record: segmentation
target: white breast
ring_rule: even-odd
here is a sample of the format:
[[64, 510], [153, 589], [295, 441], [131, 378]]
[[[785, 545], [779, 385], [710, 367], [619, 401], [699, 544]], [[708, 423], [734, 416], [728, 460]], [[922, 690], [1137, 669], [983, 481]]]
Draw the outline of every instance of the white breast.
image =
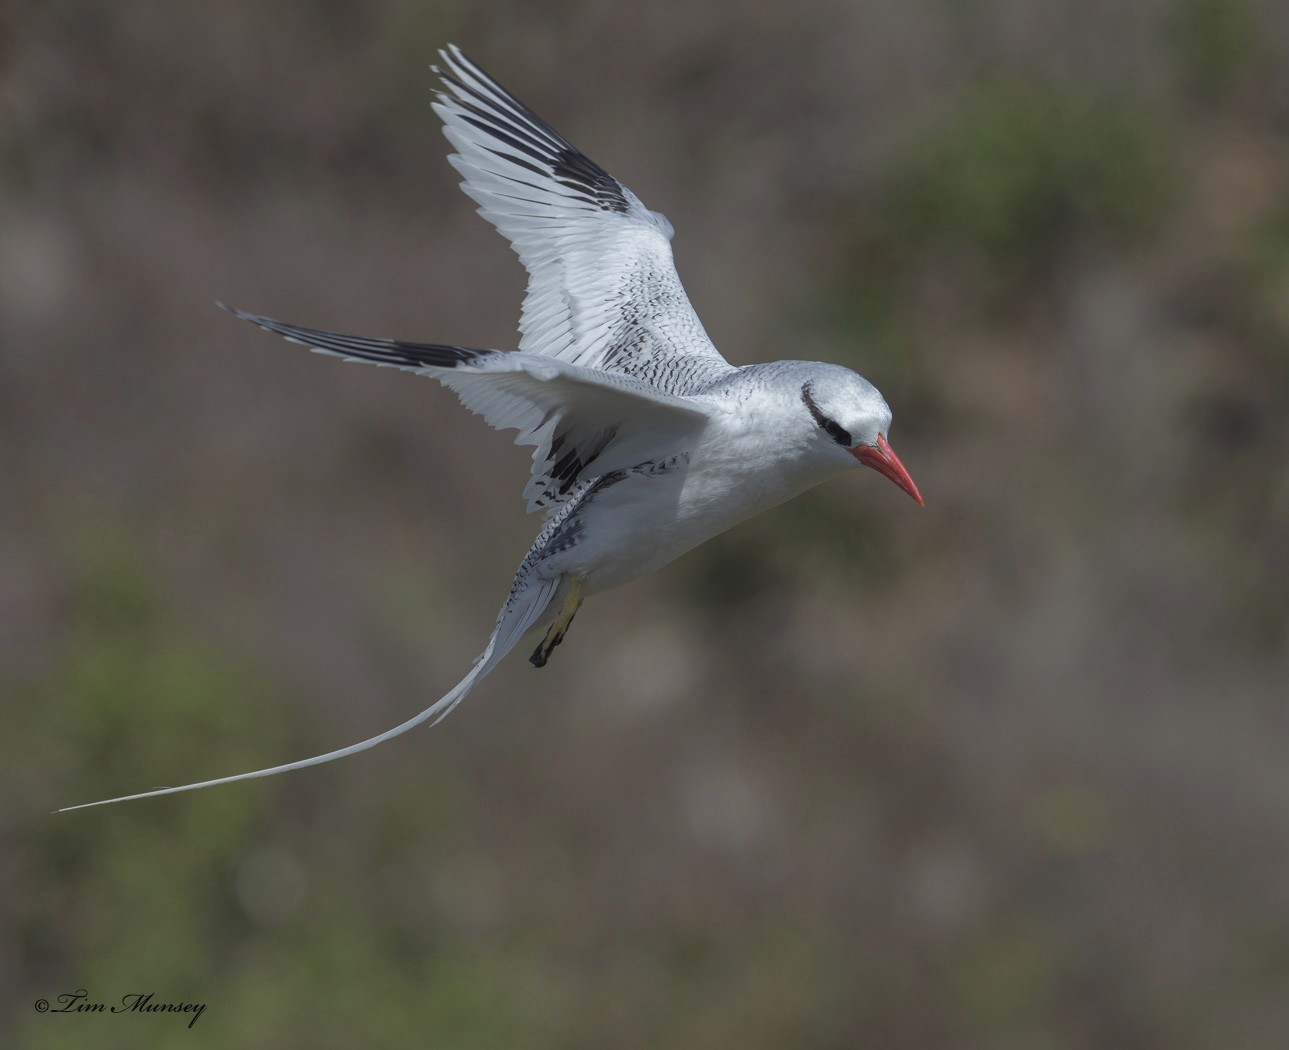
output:
[[771, 448], [761, 435], [722, 433], [708, 433], [691, 452], [688, 462], [655, 473], [629, 472], [592, 493], [577, 514], [578, 542], [542, 561], [540, 574], [548, 578], [565, 572], [585, 577], [587, 592], [594, 593], [615, 587], [651, 572], [746, 519], [786, 501], [841, 470], [832, 465], [805, 464], [789, 450]]

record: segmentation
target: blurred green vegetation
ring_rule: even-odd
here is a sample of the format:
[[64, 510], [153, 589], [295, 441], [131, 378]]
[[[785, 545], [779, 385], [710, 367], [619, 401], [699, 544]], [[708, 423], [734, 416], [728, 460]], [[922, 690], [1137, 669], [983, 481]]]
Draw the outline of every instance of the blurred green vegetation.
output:
[[[0, 688], [5, 691], [0, 1042], [7, 1047], [732, 1047], [1280, 1047], [1289, 1028], [1284, 701], [1289, 635], [1289, 163], [1284, 145], [1285, 9], [1255, 0], [1174, 0], [1132, 9], [970, 4], [812, 6], [739, 12], [680, 5], [257, 5], [231, 0], [206, 11], [127, 0], [110, 11], [70, 2], [0, 15], [6, 65], [0, 99], [0, 470]], [[518, 91], [565, 106], [545, 114], [678, 223], [686, 281], [731, 360], [818, 355], [854, 366], [878, 384], [895, 410], [896, 446], [929, 500], [923, 511], [874, 476], [827, 485], [706, 545], [652, 582], [593, 599], [547, 671], [505, 666], [450, 722], [353, 760], [265, 782], [54, 816], [54, 806], [288, 761], [382, 729], [454, 681], [483, 640], [529, 527], [512, 496], [527, 454], [474, 439], [479, 425], [436, 388], [243, 347], [208, 301], [238, 293], [304, 323], [495, 344], [516, 310], [498, 291], [518, 269], [460, 198], [427, 102], [434, 48], [455, 38]], [[31, 1003], [82, 987], [108, 1003], [133, 990], [208, 1003], [202, 1019], [36, 1015]]]
[[1215, 102], [1252, 78], [1265, 73], [1272, 63], [1273, 53], [1252, 7], [1241, 0], [1184, 0], [1173, 5], [1167, 34], [1172, 45], [1187, 88], [1199, 99]]
[[951, 110], [892, 161], [864, 209], [853, 251], [857, 287], [869, 298], [885, 293], [892, 301], [907, 301], [899, 285], [936, 253], [961, 254], [958, 270], [985, 274], [1000, 283], [994, 294], [1015, 293], [1014, 281], [1041, 279], [1053, 256], [1077, 243], [1103, 238], [1122, 244], [1158, 230], [1177, 192], [1177, 151], [1166, 129], [1167, 117], [1133, 98], [1105, 96], [1051, 86], [1042, 81], [999, 78], [973, 87]]
[[[154, 992], [157, 1002], [202, 1001], [209, 1007], [189, 1032], [183, 1019], [166, 1015], [23, 1015], [13, 1045], [133, 1047], [143, 1045], [229, 1046], [253, 1030], [258, 1045], [402, 1047], [422, 1037], [426, 1024], [452, 1046], [551, 1045], [540, 1037], [550, 1007], [533, 977], [533, 945], [520, 933], [500, 932], [464, 952], [432, 933], [409, 936], [403, 917], [376, 898], [357, 911], [347, 902], [356, 875], [349, 843], [338, 837], [323, 856], [306, 857], [302, 837], [330, 825], [332, 816], [301, 799], [288, 780], [280, 791], [226, 789], [192, 794], [178, 807], [163, 799], [66, 814], [20, 816], [24, 863], [14, 866], [12, 891], [24, 899], [22, 921], [12, 930], [32, 990], [50, 1000], [81, 987], [109, 1007], [129, 992]], [[51, 731], [58, 747], [52, 770], [83, 793], [141, 789], [139, 769], [168, 769], [185, 779], [217, 774], [214, 763], [252, 769], [323, 749], [321, 741], [289, 732], [285, 694], [266, 688], [268, 676], [188, 635], [148, 560], [119, 530], [101, 525], [71, 545], [59, 672], [36, 694], [21, 697], [23, 714], [10, 722], [14, 783], [47, 780], [50, 770], [36, 766], [35, 742]], [[369, 798], [363, 858], [398, 867], [423, 848], [460, 856], [470, 850], [470, 832], [424, 776]], [[84, 960], [70, 975], [61, 959]], [[335, 990], [320, 1001], [315, 992], [322, 985]], [[416, 1015], [400, 1009], [407, 1002], [419, 1004]]]

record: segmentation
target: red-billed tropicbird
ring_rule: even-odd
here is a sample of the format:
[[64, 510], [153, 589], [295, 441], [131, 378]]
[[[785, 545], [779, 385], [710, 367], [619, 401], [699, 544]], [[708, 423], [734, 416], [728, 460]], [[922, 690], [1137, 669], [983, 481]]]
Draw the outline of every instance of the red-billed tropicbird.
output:
[[561, 641], [584, 597], [642, 577], [745, 519], [859, 465], [873, 467], [922, 504], [917, 487], [887, 441], [892, 414], [877, 388], [854, 372], [833, 364], [789, 360], [734, 368], [716, 350], [695, 314], [673, 266], [670, 222], [595, 164], [452, 45], [434, 70], [445, 84], [433, 106], [455, 151], [449, 158], [481, 213], [509, 241], [529, 274], [517, 352], [344, 335], [296, 326], [226, 307], [239, 317], [321, 353], [432, 376], [495, 428], [516, 430], [516, 443], [535, 446], [531, 477], [524, 491], [529, 510], [543, 510], [545, 523], [522, 561], [488, 643], [468, 674], [442, 698], [398, 727], [341, 750], [257, 771], [91, 803], [96, 805], [196, 789], [317, 765], [371, 748], [431, 719], [439, 722], [550, 611], [557, 614], [530, 660], [540, 668]]

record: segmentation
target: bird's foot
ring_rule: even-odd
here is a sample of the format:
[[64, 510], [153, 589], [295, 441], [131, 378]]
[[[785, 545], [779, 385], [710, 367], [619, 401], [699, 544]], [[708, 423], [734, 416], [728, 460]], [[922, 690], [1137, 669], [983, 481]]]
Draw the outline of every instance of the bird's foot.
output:
[[578, 577], [573, 577], [570, 588], [560, 613], [549, 629], [542, 641], [530, 656], [530, 663], [539, 668], [545, 666], [553, 651], [562, 642], [575, 615], [583, 600], [582, 593], [582, 580]]

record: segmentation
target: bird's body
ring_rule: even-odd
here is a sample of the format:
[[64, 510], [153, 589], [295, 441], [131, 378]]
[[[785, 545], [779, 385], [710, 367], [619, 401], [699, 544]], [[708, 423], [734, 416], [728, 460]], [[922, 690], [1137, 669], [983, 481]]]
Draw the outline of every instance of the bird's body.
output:
[[170, 793], [302, 768], [368, 749], [429, 719], [440, 720], [534, 627], [556, 613], [531, 662], [543, 666], [587, 595], [617, 587], [661, 567], [713, 536], [859, 464], [875, 468], [921, 502], [917, 489], [886, 440], [891, 414], [877, 389], [854, 372], [836, 365], [792, 360], [734, 368], [713, 347], [687, 298], [671, 260], [671, 224], [587, 158], [454, 48], [447, 49], [440, 74], [447, 89], [433, 105], [456, 152], [449, 157], [483, 215], [507, 237], [530, 274], [517, 352], [350, 336], [292, 325], [236, 310], [231, 313], [319, 352], [435, 377], [492, 426], [517, 431], [516, 443], [534, 445], [532, 476], [524, 491], [530, 509], [545, 513], [544, 526], [519, 567], [491, 638], [472, 669], [451, 691], [406, 723], [351, 747], [278, 767], [106, 801]]
[[[577, 506], [537, 564], [541, 576], [573, 575], [585, 578], [585, 594], [600, 593], [647, 575], [739, 523], [792, 498], [816, 484], [851, 468], [849, 462], [817, 462], [806, 442], [767, 441], [767, 424], [776, 433], [771, 413], [774, 389], [795, 391], [797, 397], [784, 414], [800, 408], [800, 387], [782, 385], [795, 361], [741, 369], [693, 398], [709, 412], [709, 419], [688, 448], [592, 479], [576, 497]], [[576, 542], [561, 549], [561, 538], [576, 535]]]

